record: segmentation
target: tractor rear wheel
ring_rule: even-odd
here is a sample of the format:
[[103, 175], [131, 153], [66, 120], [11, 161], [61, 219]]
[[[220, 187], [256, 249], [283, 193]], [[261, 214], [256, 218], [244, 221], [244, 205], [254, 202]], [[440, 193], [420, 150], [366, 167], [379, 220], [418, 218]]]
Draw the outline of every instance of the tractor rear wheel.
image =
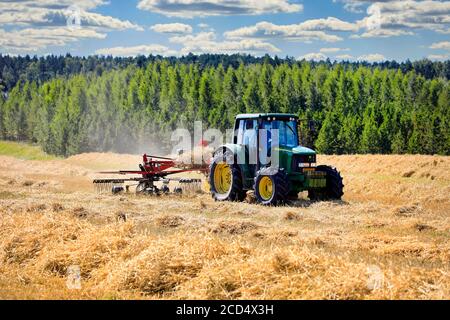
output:
[[233, 162], [234, 156], [230, 151], [226, 151], [225, 153], [219, 152], [215, 154], [210, 164], [209, 177], [210, 188], [213, 198], [217, 201], [243, 201], [246, 196], [246, 192], [243, 188], [243, 184], [241, 172], [239, 166]]
[[344, 193], [343, 190], [344, 185], [343, 184], [343, 179], [339, 172], [336, 168], [328, 166], [323, 165], [317, 166], [316, 171], [322, 172], [326, 173], [326, 186], [324, 189], [310, 190], [308, 191], [308, 195], [309, 199], [313, 201], [330, 200], [341, 200]]
[[257, 172], [255, 179], [255, 183], [254, 188], [255, 196], [258, 202], [264, 205], [278, 205], [284, 203], [288, 199], [288, 195], [290, 190], [289, 185], [289, 181], [284, 169], [264, 168]]

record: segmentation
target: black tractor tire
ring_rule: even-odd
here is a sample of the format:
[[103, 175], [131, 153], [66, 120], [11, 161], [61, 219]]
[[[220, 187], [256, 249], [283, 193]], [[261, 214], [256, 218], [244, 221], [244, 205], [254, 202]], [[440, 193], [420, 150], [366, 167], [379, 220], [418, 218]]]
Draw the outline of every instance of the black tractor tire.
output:
[[163, 193], [164, 194], [168, 194], [170, 191], [169, 187], [167, 185], [163, 185], [160, 190], [162, 194]]
[[184, 192], [183, 191], [181, 187], [175, 187], [173, 191], [174, 194], [180, 195]]
[[299, 199], [299, 192], [297, 192], [293, 190], [291, 190], [288, 195], [288, 199], [291, 200], [293, 200], [294, 201]]
[[344, 193], [343, 190], [344, 186], [342, 177], [340, 173], [336, 168], [328, 166], [323, 165], [317, 166], [316, 171], [326, 173], [326, 187], [323, 189], [313, 189], [308, 191], [308, 196], [311, 201], [341, 200]]
[[[278, 169], [270, 168], [263, 168], [257, 172], [255, 179], [254, 192], [257, 202], [263, 205], [270, 206], [274, 206], [279, 205], [284, 203], [288, 200], [290, 191], [290, 186], [288, 177], [283, 168]], [[272, 185], [272, 193], [269, 198], [265, 197], [260, 194], [259, 186], [264, 177], [270, 178]]]
[[[217, 201], [229, 201], [242, 202], [246, 197], [246, 192], [243, 188], [243, 183], [241, 171], [238, 165], [233, 161], [234, 157], [233, 153], [229, 151], [224, 152], [216, 152], [210, 164], [209, 169], [209, 178], [210, 190], [213, 198]], [[231, 170], [231, 187], [228, 192], [222, 193], [218, 192], [215, 185], [214, 178], [214, 171], [219, 163], [223, 162], [227, 162]]]

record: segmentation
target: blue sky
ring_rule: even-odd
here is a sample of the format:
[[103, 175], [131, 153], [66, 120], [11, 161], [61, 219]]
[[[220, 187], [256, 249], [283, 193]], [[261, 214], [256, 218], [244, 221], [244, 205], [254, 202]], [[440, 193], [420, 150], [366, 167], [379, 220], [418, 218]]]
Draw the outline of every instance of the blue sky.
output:
[[369, 61], [419, 59], [445, 60], [450, 58], [450, 1], [434, 0], [421, 1], [411, 0], [395, 1], [385, 0], [258, 0], [137, 0], [133, 1], [105, 0], [0, 0], [0, 52], [4, 54], [25, 54], [38, 55], [70, 53], [74, 55], [109, 54], [117, 56], [133, 56], [139, 54], [183, 55], [189, 53], [249, 53], [257, 56], [266, 54], [319, 60], [329, 58], [333, 60], [365, 60]]

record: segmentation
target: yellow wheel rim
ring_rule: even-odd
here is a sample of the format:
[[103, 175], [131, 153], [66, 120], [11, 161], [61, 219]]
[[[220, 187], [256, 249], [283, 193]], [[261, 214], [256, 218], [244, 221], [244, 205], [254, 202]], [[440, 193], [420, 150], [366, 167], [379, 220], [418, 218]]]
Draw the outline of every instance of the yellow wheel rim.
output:
[[272, 181], [269, 177], [265, 176], [261, 178], [259, 182], [258, 189], [260, 196], [265, 200], [270, 200], [271, 196], [272, 198], [273, 190], [273, 185]]
[[217, 192], [221, 194], [225, 194], [226, 193], [230, 190], [232, 183], [232, 173], [231, 169], [229, 165], [225, 163], [218, 163], [215, 168], [214, 171], [214, 186]]

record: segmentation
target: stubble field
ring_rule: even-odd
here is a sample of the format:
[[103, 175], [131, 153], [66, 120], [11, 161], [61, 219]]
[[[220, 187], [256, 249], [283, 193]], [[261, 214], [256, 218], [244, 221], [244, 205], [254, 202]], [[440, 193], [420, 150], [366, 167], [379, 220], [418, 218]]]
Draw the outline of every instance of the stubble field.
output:
[[[140, 156], [108, 154], [83, 154], [66, 159], [42, 160], [21, 160], [7, 156], [0, 156], [0, 299], [11, 299], [242, 299], [450, 299], [450, 158], [437, 156], [319, 156], [319, 162], [337, 166], [344, 176], [345, 194], [342, 202], [311, 202], [305, 198], [287, 206], [269, 208], [249, 203], [215, 203], [207, 193], [178, 196], [144, 197], [131, 194], [112, 195], [95, 193], [91, 182], [99, 169], [136, 168]], [[73, 270], [80, 270], [80, 279], [73, 278]]]

